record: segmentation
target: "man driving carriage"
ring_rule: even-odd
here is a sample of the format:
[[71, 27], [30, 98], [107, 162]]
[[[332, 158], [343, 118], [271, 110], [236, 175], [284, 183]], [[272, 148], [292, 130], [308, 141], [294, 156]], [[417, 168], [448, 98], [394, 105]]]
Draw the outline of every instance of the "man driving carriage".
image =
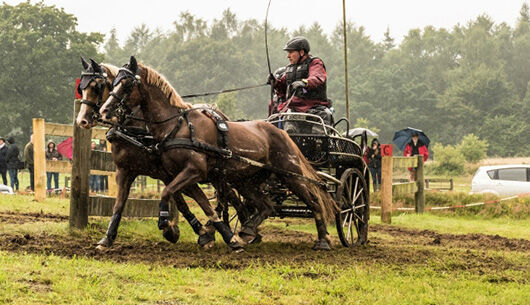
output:
[[[287, 97], [286, 101], [278, 105], [278, 112], [299, 112], [313, 114], [321, 117], [326, 124], [331, 124], [333, 119], [330, 109], [330, 101], [327, 97], [327, 77], [325, 65], [321, 59], [310, 54], [310, 45], [307, 39], [301, 36], [297, 36], [289, 40], [286, 44], [283, 49], [288, 52], [287, 57], [290, 63], [287, 67], [285, 72], [278, 78], [273, 75], [269, 75], [269, 81], [274, 87], [279, 94], [283, 94]], [[310, 133], [323, 132], [320, 126], [303, 122], [287, 121], [284, 128], [288, 133]]]

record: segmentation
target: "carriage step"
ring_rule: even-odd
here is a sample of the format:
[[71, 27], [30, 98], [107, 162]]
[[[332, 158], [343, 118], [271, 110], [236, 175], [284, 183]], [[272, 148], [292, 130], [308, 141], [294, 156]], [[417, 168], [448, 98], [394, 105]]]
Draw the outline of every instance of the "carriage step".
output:
[[305, 206], [275, 206], [276, 214], [279, 218], [290, 217], [309, 218], [313, 218], [313, 212]]

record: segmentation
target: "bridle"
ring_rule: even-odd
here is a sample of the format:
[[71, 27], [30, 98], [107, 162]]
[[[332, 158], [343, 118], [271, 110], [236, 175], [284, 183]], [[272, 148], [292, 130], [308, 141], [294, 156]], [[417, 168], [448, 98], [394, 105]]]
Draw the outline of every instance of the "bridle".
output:
[[[81, 104], [85, 104], [93, 109], [93, 119], [100, 122], [100, 117], [99, 112], [105, 87], [112, 91], [112, 85], [107, 79], [107, 73], [103, 72], [81, 72], [81, 81], [77, 89], [78, 93], [82, 94], [82, 90], [86, 89], [93, 80], [96, 84], [94, 88], [98, 97], [98, 104], [91, 101], [84, 99], [80, 101]], [[97, 79], [102, 79], [105, 81], [102, 83], [97, 81]]]
[[[134, 116], [134, 111], [126, 104], [135, 86], [137, 86], [142, 96], [142, 91], [140, 85], [140, 69], [139, 67], [137, 73], [135, 73], [126, 67], [121, 67], [112, 85], [115, 88], [123, 79], [127, 80], [122, 85], [121, 96], [118, 92], [111, 91], [110, 95], [114, 98], [118, 100], [113, 110], [118, 120], [118, 125], [124, 125], [125, 120], [133, 120], [156, 124], [162, 124], [182, 116], [186, 110], [180, 111], [178, 113], [160, 121], [154, 121]], [[146, 99], [143, 97], [142, 101]]]
[[117, 105], [114, 109], [114, 113], [118, 119], [119, 125], [123, 125], [126, 120], [131, 118], [129, 114], [134, 113], [127, 104], [127, 100], [128, 101], [134, 87], [140, 84], [140, 74], [139, 76], [140, 69], [138, 69], [138, 74], [134, 73], [125, 66], [120, 68], [118, 73], [112, 84], [114, 90], [120, 82], [125, 79], [127, 81], [122, 84], [122, 96], [113, 90], [109, 95], [118, 100]]

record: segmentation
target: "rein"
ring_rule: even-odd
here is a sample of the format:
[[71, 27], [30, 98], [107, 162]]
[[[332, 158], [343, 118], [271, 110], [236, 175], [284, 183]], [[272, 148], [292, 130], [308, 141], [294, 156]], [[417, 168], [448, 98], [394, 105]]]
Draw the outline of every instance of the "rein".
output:
[[261, 84], [243, 87], [238, 88], [228, 89], [218, 91], [202, 93], [195, 94], [191, 94], [180, 96], [180, 97], [184, 99], [189, 98], [200, 97], [204, 96], [215, 95], [232, 92], [245, 90], [262, 87], [269, 85], [265, 83], [266, 84]]

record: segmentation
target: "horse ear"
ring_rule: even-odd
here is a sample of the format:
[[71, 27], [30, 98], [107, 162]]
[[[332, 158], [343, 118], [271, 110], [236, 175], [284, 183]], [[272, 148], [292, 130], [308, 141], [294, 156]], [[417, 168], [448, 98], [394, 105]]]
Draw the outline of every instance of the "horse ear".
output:
[[102, 72], [101, 69], [100, 65], [94, 60], [91, 57], [90, 59], [91, 65], [95, 72]]
[[136, 58], [133, 56], [131, 56], [130, 59], [129, 66], [129, 70], [131, 70], [131, 71], [136, 73], [136, 72], [138, 68], [138, 66]]
[[87, 61], [86, 61], [82, 56], [81, 59], [83, 67], [85, 70], [88, 69], [89, 65]]

